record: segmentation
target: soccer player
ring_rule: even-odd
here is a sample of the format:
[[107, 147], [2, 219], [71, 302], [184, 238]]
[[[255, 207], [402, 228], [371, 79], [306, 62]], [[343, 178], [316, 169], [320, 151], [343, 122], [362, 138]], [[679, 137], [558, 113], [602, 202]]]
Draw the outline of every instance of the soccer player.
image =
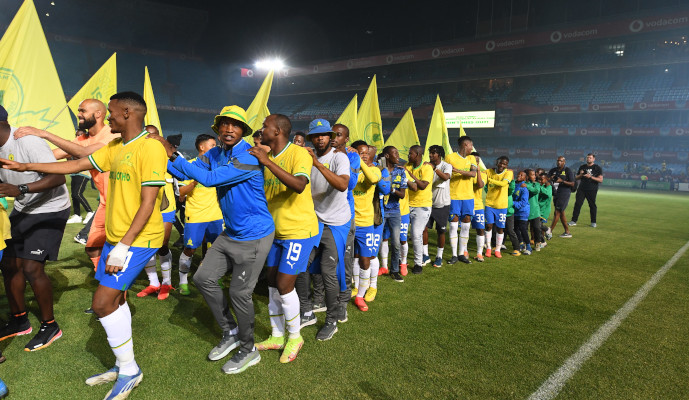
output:
[[[192, 258], [195, 250], [205, 241], [212, 244], [223, 231], [223, 217], [218, 202], [216, 188], [207, 187], [195, 180], [180, 181], [180, 196], [186, 197], [184, 240], [184, 249], [179, 258], [179, 292], [183, 295], [189, 295], [188, 274], [190, 270]], [[216, 141], [211, 135], [201, 134], [195, 139], [195, 146], [198, 152], [198, 157], [190, 160], [190, 164], [200, 158], [208, 151], [216, 147]]]
[[[310, 175], [313, 165], [313, 159], [306, 150], [289, 142], [291, 123], [288, 117], [280, 114], [272, 114], [267, 117], [263, 124], [262, 144], [271, 148], [269, 153], [262, 147], [254, 147], [249, 150], [265, 168], [265, 181], [264, 186], [269, 209], [274, 219], [276, 228], [274, 241], [267, 258], [267, 277], [269, 288], [269, 307], [270, 319], [273, 330], [271, 336], [266, 340], [256, 345], [259, 350], [284, 349], [279, 362], [286, 363], [295, 360], [304, 342], [300, 330], [300, 311], [299, 298], [295, 290], [295, 283], [298, 274], [306, 270], [312, 249], [318, 245], [320, 241], [318, 223], [311, 192]], [[285, 344], [284, 333], [286, 325], [289, 337]]]
[[392, 146], [386, 146], [383, 150], [383, 154], [385, 158], [386, 166], [391, 178], [391, 191], [384, 206], [385, 216], [383, 239], [380, 250], [381, 260], [382, 263], [381, 270], [383, 274], [387, 271], [389, 248], [389, 242], [392, 246], [392, 250], [391, 254], [392, 258], [389, 271], [391, 278], [397, 282], [404, 282], [400, 272], [400, 250], [401, 246], [400, 239], [401, 225], [400, 202], [406, 197], [407, 181], [406, 174], [404, 168], [397, 166], [400, 160], [398, 150]]
[[300, 147], [305, 147], [306, 142], [306, 138], [304, 133], [300, 131], [297, 131], [294, 136], [292, 143]]
[[527, 176], [526, 171], [520, 171], [517, 176], [515, 189], [512, 195], [513, 200], [515, 228], [518, 239], [520, 243], [520, 249], [522, 254], [531, 255], [531, 250], [528, 229], [528, 219], [530, 211], [529, 197], [529, 193], [526, 182]]
[[410, 148], [406, 170], [412, 179], [408, 182], [409, 191], [409, 199], [412, 240], [415, 266], [412, 269], [412, 273], [419, 274], [423, 272], [423, 266], [431, 260], [425, 261], [423, 255], [423, 232], [429, 220], [433, 203], [433, 196], [431, 182], [433, 181], [434, 173], [433, 169], [430, 165], [423, 163], [423, 147], [416, 145]]
[[506, 156], [501, 156], [497, 158], [495, 167], [491, 168], [486, 171], [486, 202], [485, 206], [486, 240], [487, 249], [486, 252], [486, 257], [491, 257], [491, 245], [493, 226], [497, 229], [495, 256], [501, 258], [501, 249], [504, 238], [504, 232], [507, 215], [508, 204], [511, 198], [509, 191], [509, 184], [513, 179], [513, 172], [507, 169], [510, 159]]
[[[206, 301], [223, 333], [221, 340], [209, 353], [208, 358], [212, 361], [220, 360], [235, 348], [240, 348], [221, 369], [228, 374], [237, 374], [260, 362], [260, 355], [254, 344], [254, 323], [255, 317], [252, 294], [274, 239], [275, 225], [269, 211], [264, 189], [264, 176], [258, 160], [247, 151], [251, 146], [241, 138], [251, 135], [252, 130], [247, 123], [246, 112], [239, 106], [227, 106], [215, 117], [212, 128], [217, 134], [221, 146], [214, 147], [191, 163], [178, 156], [170, 146], [165, 147], [172, 162], [167, 165], [174, 175], [193, 179], [206, 187], [215, 187], [226, 229], [214, 242], [193, 277], [194, 282]], [[229, 310], [227, 299], [219, 282], [229, 270], [232, 274], [229, 290], [230, 301], [237, 320]], [[158, 135], [155, 139], [162, 140]]]
[[391, 177], [388, 169], [381, 166], [377, 161], [377, 147], [369, 145], [369, 158], [372, 162], [371, 166], [378, 168], [381, 172], [381, 178], [376, 184], [376, 189], [374, 195], [374, 242], [378, 244], [374, 258], [371, 259], [370, 266], [370, 285], [364, 297], [365, 302], [370, 302], [374, 301], [377, 294], [377, 283], [380, 270], [380, 261], [378, 257], [380, 246], [383, 236], [386, 218], [384, 209], [385, 197], [390, 194], [391, 184]]
[[555, 211], [553, 221], [548, 231], [548, 235], [552, 235], [552, 231], [560, 220], [565, 231], [560, 237], [563, 238], [572, 238], [566, 218], [565, 211], [571, 196], [571, 190], [574, 186], [575, 176], [571, 170], [566, 165], [566, 161], [564, 156], [557, 157], [557, 167], [551, 169], [548, 174], [553, 184], [553, 191], [554, 189], [553, 199]]
[[167, 157], [164, 147], [157, 141], [144, 139], [148, 131], [142, 129], [147, 105], [140, 95], [132, 92], [121, 92], [111, 97], [108, 107], [110, 114], [108, 121], [113, 132], [121, 134], [121, 138], [112, 141], [86, 158], [66, 162], [41, 164], [35, 163], [23, 164], [2, 159], [5, 168], [22, 171], [33, 170], [40, 172], [65, 174], [94, 168], [102, 172], [109, 171], [110, 184], [107, 203], [106, 231], [107, 239], [98, 266], [96, 276], [100, 283], [93, 297], [92, 307], [106, 333], [108, 341], [116, 358], [116, 365], [104, 373], [95, 375], [87, 379], [86, 384], [91, 385], [117, 381], [111, 391], [106, 395], [106, 399], [124, 399], [141, 381], [144, 375], [135, 360], [132, 337], [132, 316], [124, 295], [148, 261], [162, 244], [163, 236], [162, 216], [159, 211], [162, 198], [161, 187], [165, 185], [164, 175]]
[[442, 259], [446, 237], [445, 233], [447, 227], [450, 209], [450, 193], [449, 182], [452, 172], [452, 166], [444, 161], [445, 153], [442, 146], [434, 145], [429, 147], [429, 154], [430, 164], [434, 170], [432, 189], [433, 204], [429, 221], [427, 226], [424, 230], [423, 237], [424, 259], [430, 259], [428, 249], [428, 230], [433, 228], [434, 222], [436, 227], [438, 244], [436, 257], [433, 266], [438, 268], [442, 266]]
[[[326, 310], [325, 324], [316, 335], [318, 341], [330, 340], [338, 330], [337, 321], [339, 315], [338, 298], [340, 292], [346, 290], [344, 256], [347, 237], [350, 230], [351, 213], [347, 199], [350, 165], [348, 157], [343, 153], [335, 151], [330, 144], [335, 135], [328, 121], [323, 119], [316, 119], [310, 123], [307, 137], [315, 149], [306, 148], [313, 160], [313, 167], [311, 173], [311, 191], [321, 234], [320, 245], [311, 253], [310, 273], [321, 275], [324, 286]], [[301, 324], [315, 322], [316, 318], [313, 314], [313, 306], [309, 298], [309, 272], [302, 272], [297, 279], [297, 287], [303, 312]]]
[[596, 227], [597, 208], [596, 203], [596, 198], [599, 184], [603, 182], [603, 172], [601, 167], [595, 163], [595, 154], [589, 153], [586, 158], [586, 163], [579, 167], [576, 179], [580, 180], [580, 185], [576, 193], [576, 198], [572, 216], [569, 226], [576, 226], [580, 211], [585, 198], [589, 204], [590, 214], [591, 227]]
[[[473, 140], [468, 136], [463, 136], [459, 138], [459, 150], [447, 156], [445, 161], [452, 165], [453, 169], [453, 174], [450, 180], [450, 194], [451, 198], [450, 221], [450, 239], [452, 250], [452, 258], [449, 263], [453, 264], [459, 261], [469, 264], [472, 262], [466, 256], [472, 217], [474, 212], [474, 201], [473, 180], [477, 175], [478, 165], [475, 159], [471, 154], [473, 147]], [[457, 245], [458, 243], [457, 232], [461, 224], [461, 229], [459, 233], [459, 250]]]
[[377, 167], [372, 167], [373, 163], [370, 159], [369, 147], [363, 140], [353, 142], [351, 146], [357, 150], [361, 159], [361, 173], [358, 178], [358, 182], [353, 192], [355, 204], [355, 225], [356, 223], [353, 274], [355, 287], [351, 294], [355, 299], [355, 304], [361, 312], [369, 309], [364, 297], [370, 285], [370, 267], [371, 261], [377, 254], [379, 245], [376, 241], [374, 226], [375, 216], [373, 203], [377, 184], [382, 178], [381, 172]]
[[[35, 351], [46, 347], [63, 335], [54, 317], [52, 284], [45, 272], [45, 260], [57, 260], [61, 240], [70, 211], [70, 202], [64, 176], [52, 174], [19, 173], [2, 169], [0, 173], [0, 197], [15, 197], [14, 208], [9, 217], [11, 224], [11, 239], [7, 241], [5, 256], [0, 264], [11, 314], [10, 319], [5, 326], [0, 329], [0, 340], [31, 333], [32, 329], [26, 309], [25, 295], [26, 281], [31, 285], [39, 308], [41, 325], [39, 331], [25, 346], [25, 351]], [[34, 136], [27, 136], [16, 140], [16, 129], [9, 125], [7, 111], [0, 105], [0, 157], [18, 162], [32, 162], [55, 161], [54, 156], [46, 142]]]
[[409, 189], [407, 184], [411, 181], [411, 177], [406, 168], [404, 169], [407, 185], [407, 189], [405, 189], [405, 197], [399, 200], [400, 206], [401, 223], [400, 228], [400, 246], [401, 250], [400, 255], [400, 274], [403, 276], [407, 276], [408, 272], [408, 251], [409, 247], [408, 242], [408, 236], [410, 224]]
[[[483, 198], [483, 188], [487, 179], [487, 173], [484, 171], [477, 171], [475, 182], [473, 182], [474, 194], [474, 214], [472, 217], [471, 223], [476, 231], [477, 253], [474, 259], [479, 262], [484, 262], [483, 253], [483, 249], [486, 241], [485, 232], [485, 216]], [[478, 152], [472, 152], [471, 155], [475, 157], [478, 166], [480, 164], [480, 156]]]

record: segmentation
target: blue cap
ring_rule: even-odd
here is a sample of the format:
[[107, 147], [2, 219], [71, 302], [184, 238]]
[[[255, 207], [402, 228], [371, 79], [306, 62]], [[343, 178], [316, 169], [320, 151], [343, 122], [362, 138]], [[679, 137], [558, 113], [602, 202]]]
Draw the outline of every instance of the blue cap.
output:
[[7, 121], [8, 119], [8, 114], [5, 108], [1, 105], [0, 106], [0, 121]]
[[332, 139], [335, 137], [335, 132], [333, 132], [330, 124], [327, 120], [323, 119], [314, 119], [309, 125], [309, 130], [307, 136], [319, 134], [329, 133]]

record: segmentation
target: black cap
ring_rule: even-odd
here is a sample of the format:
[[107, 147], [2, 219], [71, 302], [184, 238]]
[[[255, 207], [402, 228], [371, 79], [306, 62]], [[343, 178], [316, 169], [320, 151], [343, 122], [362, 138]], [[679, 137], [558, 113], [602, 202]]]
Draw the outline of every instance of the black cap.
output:
[[181, 143], [182, 135], [180, 134], [176, 135], [172, 135], [167, 137], [167, 141], [172, 145], [176, 147], [179, 147]]

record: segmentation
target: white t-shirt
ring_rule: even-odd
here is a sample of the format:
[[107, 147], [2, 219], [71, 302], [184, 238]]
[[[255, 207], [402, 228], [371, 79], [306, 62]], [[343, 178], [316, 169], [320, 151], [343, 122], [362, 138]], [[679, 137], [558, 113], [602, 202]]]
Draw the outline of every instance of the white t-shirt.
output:
[[[320, 222], [327, 225], [338, 226], [343, 225], [351, 220], [351, 213], [349, 203], [347, 197], [347, 190], [341, 192], [332, 186], [318, 169], [314, 166], [311, 172], [311, 189], [315, 212]], [[348, 156], [331, 148], [328, 153], [318, 158], [317, 160], [337, 175], [350, 175], [350, 164]]]
[[[443, 181], [435, 171], [432, 185], [433, 207], [436, 208], [442, 208], [451, 204], [450, 191], [450, 179]], [[435, 168], [446, 174], [452, 174], [452, 165], [442, 160], [441, 163]]]

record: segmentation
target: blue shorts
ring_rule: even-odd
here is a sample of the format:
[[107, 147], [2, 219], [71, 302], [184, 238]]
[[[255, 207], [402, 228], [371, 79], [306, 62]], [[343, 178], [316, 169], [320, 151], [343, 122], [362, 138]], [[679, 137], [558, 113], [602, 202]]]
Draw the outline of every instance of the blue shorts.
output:
[[503, 229], [505, 228], [505, 225], [507, 209], [496, 209], [491, 207], [485, 206], [485, 224], [493, 224], [497, 227]]
[[100, 283], [100, 285], [123, 291], [127, 290], [132, 284], [148, 262], [156, 253], [160, 249], [156, 248], [130, 247], [122, 270], [115, 274], [109, 274], [105, 272], [107, 258], [109, 253], [115, 246], [106, 242], [103, 247], [101, 256], [99, 260], [95, 277]]
[[268, 254], [266, 262], [268, 267], [278, 267], [278, 272], [291, 275], [297, 275], [302, 272], [306, 271], [311, 253], [314, 247], [318, 246], [320, 242], [320, 235], [314, 237], [303, 239], [275, 239]]
[[354, 254], [363, 257], [373, 257], [377, 255], [380, 241], [380, 236], [377, 236], [373, 226], [364, 227], [356, 226], [355, 239]]
[[477, 229], [481, 229], [481, 230], [485, 229], [485, 214], [483, 209], [479, 210], [475, 210], [471, 221], [472, 227], [472, 228]]
[[199, 223], [186, 223], [184, 226], [184, 243], [186, 248], [195, 249], [202, 245], [204, 237], [208, 243], [212, 243], [223, 231], [223, 220], [221, 219], [215, 221]]
[[449, 222], [453, 220], [455, 216], [459, 218], [460, 222], [463, 217], [468, 215], [473, 217], [474, 213], [474, 202], [473, 198], [468, 200], [451, 200], [449, 219]]
[[176, 218], [175, 213], [176, 215], [176, 211], [169, 211], [171, 212], [162, 213], [163, 218], [163, 222], [165, 223], [169, 222], [170, 223], [174, 223]]
[[401, 216], [401, 220], [400, 241], [405, 243], [408, 239], [408, 234], [410, 222], [410, 216], [411, 215], [407, 214]]

